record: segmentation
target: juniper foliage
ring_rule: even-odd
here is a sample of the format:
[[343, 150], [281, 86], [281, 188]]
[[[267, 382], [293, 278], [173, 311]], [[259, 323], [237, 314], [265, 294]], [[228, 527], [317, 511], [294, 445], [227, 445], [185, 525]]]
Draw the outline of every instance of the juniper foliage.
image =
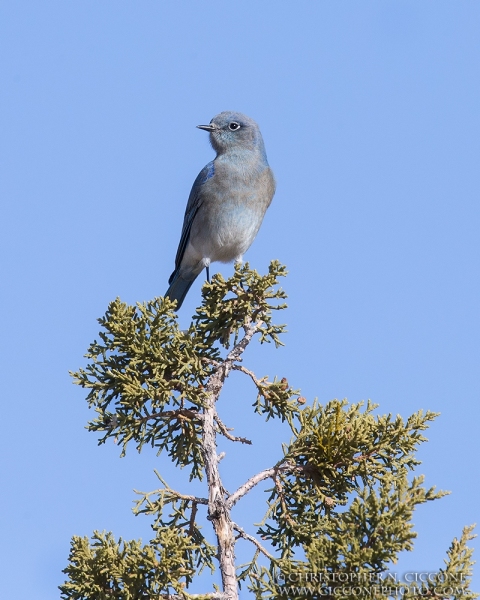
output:
[[[304, 600], [306, 590], [289, 584], [314, 580], [318, 588], [316, 597], [344, 599], [358, 597], [344, 581], [381, 580], [401, 551], [414, 549], [413, 513], [417, 505], [440, 498], [446, 493], [425, 487], [423, 476], [412, 474], [420, 463], [416, 456], [417, 447], [426, 440], [423, 433], [437, 414], [419, 411], [406, 419], [376, 414], [377, 405], [334, 400], [324, 405], [314, 401], [308, 406], [306, 399], [283, 378], [258, 377], [242, 363], [242, 355], [253, 338], [279, 346], [286, 326], [273, 323], [274, 315], [285, 307], [286, 294], [279, 286], [279, 278], [286, 275], [285, 267], [273, 260], [266, 275], [261, 276], [247, 264], [238, 267], [228, 281], [217, 275], [202, 288], [202, 304], [197, 310], [187, 331], [180, 330], [172, 301], [160, 297], [131, 307], [116, 298], [99, 321], [102, 330], [87, 352], [87, 366], [72, 374], [76, 383], [87, 390], [87, 401], [97, 414], [87, 427], [100, 435], [100, 445], [113, 437], [122, 447], [123, 455], [131, 442], [139, 452], [147, 444], [166, 454], [176, 466], [189, 468], [190, 479], [207, 479], [204, 499], [171, 489], [158, 473], [161, 489], [141, 494], [134, 511], [151, 516], [154, 536], [149, 542], [116, 540], [112, 533], [94, 532], [91, 540], [76, 536], [72, 540], [66, 581], [60, 588], [63, 600], [217, 599], [238, 598], [238, 588], [246, 585], [255, 599], [282, 598]], [[229, 372], [238, 370], [252, 381], [258, 393], [252, 411], [267, 421], [286, 421], [292, 436], [275, 465], [253, 475], [230, 495], [223, 489], [215, 440], [220, 435], [233, 442], [249, 444], [250, 440], [234, 436], [218, 415], [216, 405]], [[473, 559], [468, 543], [473, 537], [473, 527], [466, 527], [460, 538], [453, 541], [437, 580], [419, 584], [396, 581], [397, 597], [476, 598], [470, 587]], [[253, 536], [231, 518], [232, 507], [258, 485], [265, 485], [267, 509]], [[223, 588], [190, 595], [189, 586], [202, 569], [220, 570]], [[234, 548], [239, 537], [252, 544], [252, 558], [246, 565], [235, 564]], [[207, 541], [198, 522], [199, 511], [205, 511], [217, 538], [215, 547]], [[385, 600], [390, 594], [385, 586], [376, 590], [375, 597]]]

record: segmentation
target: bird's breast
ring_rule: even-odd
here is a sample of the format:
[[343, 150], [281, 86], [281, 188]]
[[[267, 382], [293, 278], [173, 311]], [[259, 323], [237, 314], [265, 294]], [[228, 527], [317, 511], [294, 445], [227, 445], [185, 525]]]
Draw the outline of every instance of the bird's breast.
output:
[[191, 242], [202, 256], [207, 257], [214, 261], [228, 262], [237, 258], [245, 252], [254, 240], [273, 195], [274, 189], [273, 177], [268, 167], [260, 171], [231, 168], [219, 168], [215, 167], [215, 175], [204, 184], [202, 192], [202, 203], [191, 232]]

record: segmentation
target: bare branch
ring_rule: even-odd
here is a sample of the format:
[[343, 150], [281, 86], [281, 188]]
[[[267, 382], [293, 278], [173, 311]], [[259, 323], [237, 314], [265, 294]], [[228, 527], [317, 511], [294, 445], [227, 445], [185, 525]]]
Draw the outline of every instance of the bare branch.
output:
[[239, 361], [241, 356], [257, 331], [259, 331], [263, 323], [262, 321], [254, 321], [254, 323], [249, 317], [244, 324], [244, 336], [233, 348], [222, 362], [211, 359], [203, 359], [204, 362], [208, 362], [214, 366], [214, 372], [210, 378], [210, 382], [220, 374], [221, 384], [224, 380], [229, 373], [231, 369], [237, 367], [234, 363]]
[[192, 501], [195, 505], [200, 504], [204, 505], [208, 505], [208, 499], [194, 496], [190, 495], [185, 495], [178, 492], [174, 490], [169, 489], [168, 492], [173, 496], [180, 499], [185, 500]]
[[259, 473], [248, 480], [241, 486], [228, 498], [227, 503], [228, 508], [232, 508], [238, 501], [241, 498], [245, 495], [254, 487], [259, 483], [264, 480], [274, 476], [276, 469], [274, 468], [270, 468]]
[[[214, 372], [210, 377], [209, 381], [206, 387], [206, 392], [212, 395], [215, 403], [218, 398], [226, 378], [232, 369], [235, 362], [239, 361], [242, 354], [250, 342], [254, 335], [260, 328], [263, 322], [261, 321], [253, 322], [249, 318], [244, 326], [245, 335], [241, 340], [231, 351], [222, 363], [219, 363]], [[195, 415], [198, 413], [192, 413]]]
[[229, 433], [228, 429], [216, 413], [215, 417], [215, 421], [220, 431], [225, 437], [231, 441], [244, 443], [250, 445], [253, 443], [246, 438], [234, 436]]
[[285, 463], [277, 465], [273, 467], [260, 472], [252, 477], [243, 484], [228, 498], [227, 503], [228, 507], [231, 508], [245, 495], [260, 482], [271, 477], [271, 478], [275, 479], [276, 475], [279, 471], [292, 471], [299, 470], [303, 471], [303, 468], [286, 461]]
[[192, 537], [195, 529], [195, 520], [198, 508], [198, 504], [195, 502], [193, 502], [192, 507], [191, 514], [189, 522], [189, 526], [188, 535]]
[[259, 331], [263, 323], [262, 321], [253, 322], [249, 319], [245, 324], [244, 329], [245, 334], [241, 341], [237, 344], [227, 356], [224, 363], [230, 363], [230, 364], [239, 360], [241, 355], [244, 351], [250, 342], [256, 332]]
[[247, 533], [239, 526], [233, 522], [232, 525], [234, 530], [236, 530], [239, 534], [239, 536], [249, 541], [255, 545], [261, 553], [265, 555], [268, 558], [273, 561], [274, 557], [268, 553], [268, 552], [260, 543], [257, 539]]
[[[218, 417], [215, 406], [225, 381], [234, 363], [239, 361], [242, 354], [254, 335], [261, 326], [262, 322], [252, 322], [249, 317], [244, 326], [244, 336], [228, 355], [224, 361], [216, 365], [205, 387], [206, 397], [203, 405], [202, 452], [209, 491], [208, 506], [208, 518], [212, 523], [218, 540], [218, 556], [224, 593], [205, 597], [238, 600], [238, 585], [236, 574], [234, 549], [235, 539], [230, 513], [226, 498], [227, 493], [222, 483], [218, 467], [219, 458], [217, 454], [216, 441], [217, 427], [227, 438], [236, 440], [228, 431], [226, 427]], [[196, 418], [197, 414], [189, 410], [188, 418]], [[170, 600], [176, 600], [176, 596], [165, 596]], [[245, 443], [249, 441], [238, 439]]]
[[134, 490], [135, 493], [142, 496], [146, 499], [153, 495], [164, 495], [168, 494], [173, 497], [181, 500], [185, 500], [190, 501], [196, 505], [200, 504], [204, 505], [208, 505], [208, 498], [196, 497], [197, 496], [183, 494], [171, 488], [165, 480], [161, 476], [157, 470], [153, 470], [165, 488], [157, 490], [150, 492], [142, 492]]
[[[257, 329], [257, 324], [247, 323], [244, 328], [245, 336], [233, 349], [228, 355], [225, 361], [216, 368], [210, 377], [205, 389], [206, 395], [203, 410], [202, 452], [209, 491], [208, 512], [208, 519], [212, 522], [218, 542], [218, 557], [222, 579], [223, 588], [226, 592], [226, 597], [238, 600], [238, 584], [236, 576], [235, 557], [234, 553], [235, 539], [229, 509], [226, 502], [226, 492], [221, 479], [218, 466], [219, 458], [217, 454], [216, 440], [217, 428], [221, 429], [215, 405], [233, 363], [238, 360]], [[223, 426], [224, 430], [228, 433], [227, 428]]]
[[[231, 597], [227, 593], [218, 591], [219, 592], [214, 592], [202, 594], [191, 594], [185, 593], [184, 595], [174, 594], [161, 594], [155, 595], [155, 599], [161, 598], [164, 600], [192, 600], [196, 599], [207, 600], [205, 599], [214, 600], [230, 600]], [[144, 600], [154, 600], [153, 597], [148, 596], [144, 596]]]
[[232, 367], [234, 370], [238, 370], [249, 376], [257, 387], [259, 388], [263, 386], [264, 380], [265, 382], [268, 378], [266, 377], [261, 378], [263, 379], [258, 379], [253, 372], [248, 369], [242, 365], [233, 364]]
[[142, 423], [147, 421], [151, 419], [157, 419], [170, 420], [176, 418], [180, 420], [184, 419], [191, 420], [196, 420], [203, 421], [203, 414], [189, 409], [181, 408], [183, 409], [179, 409], [159, 412], [160, 413], [153, 413], [138, 419], [134, 419], [135, 423]]
[[222, 362], [215, 360], [212, 358], [203, 358], [200, 360], [204, 363], [213, 365], [216, 368], [220, 367], [222, 363]]
[[282, 508], [282, 511], [286, 520], [293, 529], [295, 529], [295, 524], [289, 514], [288, 509], [285, 502], [285, 497], [280, 479], [278, 475], [278, 470], [275, 470], [274, 481]]

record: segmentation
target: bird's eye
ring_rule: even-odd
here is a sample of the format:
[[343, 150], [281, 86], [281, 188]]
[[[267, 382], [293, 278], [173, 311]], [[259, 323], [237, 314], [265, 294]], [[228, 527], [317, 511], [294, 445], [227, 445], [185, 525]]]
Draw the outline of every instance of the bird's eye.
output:
[[240, 124], [236, 122], [231, 122], [229, 125], [229, 129], [233, 131], [235, 131], [239, 129], [240, 128]]

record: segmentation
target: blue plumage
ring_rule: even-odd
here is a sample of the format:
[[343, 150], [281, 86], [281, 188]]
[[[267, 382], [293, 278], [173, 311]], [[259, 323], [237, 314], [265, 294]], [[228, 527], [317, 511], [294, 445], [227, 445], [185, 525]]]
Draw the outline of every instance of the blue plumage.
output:
[[175, 261], [175, 269], [170, 278], [166, 296], [176, 301], [179, 309], [192, 283], [204, 268], [208, 269], [211, 262], [239, 262], [255, 238], [275, 191], [275, 181], [267, 160], [264, 144], [258, 125], [250, 118], [240, 113], [223, 112], [212, 119], [209, 125], [201, 125], [197, 127], [210, 132], [210, 141], [216, 153], [216, 158], [205, 166], [196, 178], [188, 199], [180, 241]]

